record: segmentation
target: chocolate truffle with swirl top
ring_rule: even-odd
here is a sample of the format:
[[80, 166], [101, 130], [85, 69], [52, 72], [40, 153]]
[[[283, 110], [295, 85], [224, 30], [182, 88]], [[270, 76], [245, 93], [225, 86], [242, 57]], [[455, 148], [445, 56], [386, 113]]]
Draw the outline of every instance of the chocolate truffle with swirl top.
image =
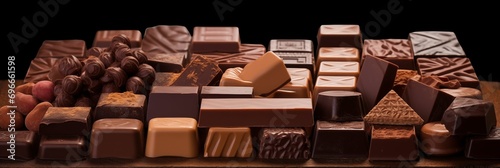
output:
[[88, 49], [86, 53], [87, 57], [92, 56], [96, 56], [96, 57], [100, 55], [101, 53], [105, 51], [105, 49], [100, 47], [93, 47], [89, 49]]
[[140, 78], [144, 81], [147, 86], [152, 85], [156, 77], [156, 72], [154, 68], [151, 65], [147, 64], [141, 64], [139, 67], [138, 71], [136, 75], [136, 76]]
[[60, 93], [62, 94], [57, 95], [53, 103], [52, 103], [54, 107], [73, 107], [76, 101], [74, 97], [71, 95], [64, 92]]
[[63, 79], [65, 76], [70, 75], [80, 75], [83, 66], [82, 64], [75, 56], [71, 55], [72, 56], [68, 56], [58, 59], [55, 64], [51, 69], [48, 75], [48, 77], [51, 81], [55, 83], [56, 82]]
[[104, 64], [103, 63], [99, 58], [92, 56], [85, 60], [84, 73], [85, 71], [86, 75], [93, 79], [97, 79], [104, 75], [106, 69]]
[[148, 62], [148, 58], [145, 52], [141, 49], [136, 49], [132, 51], [132, 55], [139, 61], [139, 64], [143, 64]]
[[129, 38], [124, 34], [120, 34], [115, 36], [112, 38], [112, 44], [121, 43], [122, 43], [126, 44], [129, 48], [131, 47], [131, 43]]
[[112, 82], [113, 83], [119, 88], [122, 86], [123, 86], [127, 79], [127, 75], [125, 71], [118, 67], [109, 67], [108, 69], [107, 67], [105, 74], [100, 78], [101, 82], [106, 83]]
[[121, 47], [123, 48], [117, 48], [114, 53], [115, 53], [115, 59], [116, 61], [120, 61], [126, 57], [127, 56], [132, 55], [130, 49], [128, 48]]
[[102, 89], [102, 93], [108, 93], [117, 92], [121, 92], [120, 88], [118, 87], [113, 83], [107, 83], [103, 85]]
[[115, 60], [113, 56], [112, 56], [110, 52], [102, 52], [99, 56], [100, 61], [103, 63], [106, 68], [110, 66]]
[[72, 95], [76, 95], [81, 93], [83, 87], [83, 83], [81, 78], [79, 76], [73, 75], [67, 75], [62, 81], [62, 88], [65, 93]]
[[127, 74], [132, 75], [136, 74], [138, 70], [139, 66], [139, 62], [138, 61], [135, 57], [131, 56], [128, 56], [123, 59], [122, 59], [120, 68], [123, 69]]
[[115, 52], [120, 49], [124, 48], [128, 48], [130, 47], [123, 43], [112, 43], [110, 47], [106, 50], [109, 52], [114, 56], [115, 56]]
[[130, 91], [136, 94], [142, 94], [147, 95], [146, 86], [143, 80], [140, 78], [136, 76], [135, 76], [128, 78], [126, 85], [126, 91]]

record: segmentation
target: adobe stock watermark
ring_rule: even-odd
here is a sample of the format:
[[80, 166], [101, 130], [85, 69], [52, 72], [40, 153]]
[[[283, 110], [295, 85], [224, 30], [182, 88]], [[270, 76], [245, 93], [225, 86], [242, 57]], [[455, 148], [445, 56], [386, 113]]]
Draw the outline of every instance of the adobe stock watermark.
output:
[[216, 0], [212, 2], [212, 4], [221, 22], [224, 21], [224, 14], [227, 12], [232, 12], [235, 8], [235, 7], [239, 5], [244, 1], [242, 0]]
[[[364, 37], [367, 37], [372, 38], [377, 36], [381, 33], [382, 29], [388, 26], [392, 21], [392, 17], [395, 15], [401, 14], [404, 10], [404, 6], [401, 4], [400, 0], [389, 0], [386, 5], [386, 9], [382, 9], [377, 11], [371, 10], [370, 15], [375, 19], [370, 21], [365, 24], [364, 31], [362, 31]], [[407, 0], [411, 2], [413, 0]]]
[[29, 43], [29, 39], [34, 38], [38, 33], [40, 28], [45, 27], [48, 23], [50, 18], [55, 17], [58, 13], [61, 5], [67, 4], [71, 0], [38, 0], [38, 4], [41, 9], [33, 14], [31, 17], [24, 16], [21, 18], [22, 24], [20, 32], [8, 32], [7, 37], [12, 48], [16, 54], [20, 51], [20, 45], [23, 44], [25, 45]]

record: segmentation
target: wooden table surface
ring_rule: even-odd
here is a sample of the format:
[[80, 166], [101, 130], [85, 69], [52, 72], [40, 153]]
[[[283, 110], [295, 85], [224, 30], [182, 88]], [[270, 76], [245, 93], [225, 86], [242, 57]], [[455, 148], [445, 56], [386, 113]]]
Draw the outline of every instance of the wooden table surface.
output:
[[[371, 162], [366, 159], [360, 160], [314, 160], [312, 159], [299, 161], [293, 160], [263, 160], [255, 158], [203, 158], [203, 157], [187, 159], [188, 158], [173, 158], [169, 157], [161, 158], [143, 158], [135, 160], [108, 159], [100, 160], [89, 160], [76, 162], [48, 161], [33, 160], [24, 162], [0, 160], [0, 167], [64, 167], [68, 166], [73, 167], [500, 167], [500, 160], [480, 160], [468, 159], [462, 156], [434, 157], [428, 157], [421, 153], [419, 161], [410, 161], [376, 162]], [[500, 82], [481, 81], [481, 89], [483, 92], [483, 99], [494, 102], [497, 120], [497, 127], [500, 127]], [[7, 95], [8, 85], [7, 81], [0, 81], [0, 105], [6, 105], [8, 99]], [[23, 84], [21, 80], [18, 80], [15, 85]]]

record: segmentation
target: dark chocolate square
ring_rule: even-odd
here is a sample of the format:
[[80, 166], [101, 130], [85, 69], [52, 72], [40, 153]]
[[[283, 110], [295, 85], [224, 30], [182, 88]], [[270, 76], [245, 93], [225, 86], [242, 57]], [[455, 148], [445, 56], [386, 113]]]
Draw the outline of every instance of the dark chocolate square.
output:
[[89, 150], [89, 157], [94, 159], [105, 158], [135, 159], [144, 156], [144, 148], [145, 144], [144, 135], [144, 125], [140, 120], [134, 119], [116, 118], [100, 119], [94, 123], [90, 141]]
[[373, 125], [371, 129], [371, 142], [369, 151], [369, 155], [368, 159], [371, 161], [413, 161], [419, 159], [419, 149], [417, 145], [417, 140], [414, 126], [405, 126], [383, 125]]
[[187, 117], [191, 118], [198, 119], [199, 113], [199, 86], [154, 86], [152, 89], [148, 99], [147, 122], [153, 118], [162, 117]]
[[38, 152], [38, 159], [42, 160], [65, 161], [78, 161], [85, 160], [87, 156], [87, 152], [88, 146], [84, 137], [82, 136], [42, 136]]
[[361, 121], [335, 122], [331, 121], [317, 121], [315, 129], [314, 145], [312, 154], [312, 158], [317, 159], [338, 159], [361, 158], [365, 158], [368, 156], [369, 142], [368, 133], [365, 127], [365, 123]]
[[135, 94], [131, 92], [124, 92], [122, 93], [102, 93], [93, 114], [93, 121], [96, 121], [100, 119], [107, 118], [128, 118], [137, 119], [144, 122], [145, 114], [146, 100], [146, 96], [141, 94]]
[[91, 123], [90, 119], [91, 119], [90, 113], [91, 111], [91, 107], [49, 107], [46, 112], [41, 121], [40, 126], [40, 134], [49, 136], [60, 135], [76, 135], [74, 136], [83, 135], [87, 135], [91, 128]]
[[[7, 131], [0, 131], [0, 160], [10, 160], [15, 159], [16, 161], [21, 160], [30, 160], [35, 158], [38, 149], [39, 141], [40, 137], [35, 132], [29, 131], [19, 130], [11, 132]], [[13, 140], [11, 136], [15, 136]]]

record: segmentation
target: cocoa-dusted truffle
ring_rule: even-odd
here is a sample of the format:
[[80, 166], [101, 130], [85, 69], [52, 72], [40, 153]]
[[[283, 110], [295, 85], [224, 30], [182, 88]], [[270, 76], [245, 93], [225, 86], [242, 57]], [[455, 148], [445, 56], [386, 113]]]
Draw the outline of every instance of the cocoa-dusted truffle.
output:
[[126, 44], [129, 48], [131, 47], [131, 43], [129, 38], [124, 34], [120, 34], [115, 36], [112, 38], [112, 44], [118, 43], [122, 43]]
[[137, 49], [132, 51], [132, 55], [139, 61], [139, 64], [143, 64], [148, 62], [148, 58], [145, 52], [141, 49]]
[[126, 56], [126, 57], [122, 59], [120, 68], [121, 67], [128, 75], [133, 75], [138, 72], [139, 63], [137, 59], [135, 57], [131, 56]]
[[102, 61], [99, 58], [92, 56], [85, 60], [84, 73], [85, 71], [86, 75], [93, 79], [96, 79], [101, 77], [105, 72], [105, 66]]
[[112, 56], [110, 52], [102, 52], [99, 56], [99, 58], [106, 68], [110, 66], [115, 60], [113, 56]]
[[62, 81], [62, 87], [63, 91], [69, 94], [73, 95], [80, 94], [83, 87], [83, 83], [81, 78], [79, 76], [73, 75], [67, 75]]
[[91, 107], [91, 99], [87, 97], [83, 96], [82, 96], [80, 97], [76, 100], [76, 101], [74, 105], [76, 107]]
[[61, 92], [63, 93], [57, 95], [53, 103], [52, 103], [54, 107], [73, 107], [76, 101], [74, 97], [71, 95], [64, 92]]
[[105, 74], [100, 78], [101, 82], [106, 83], [113, 82], [119, 89], [125, 83], [127, 79], [127, 75], [125, 71], [118, 67], [108, 67], [106, 70]]
[[96, 56], [96, 57], [98, 56], [105, 51], [105, 49], [100, 47], [93, 47], [89, 49], [88, 49], [86, 53], [87, 57], [92, 56]]
[[155, 76], [156, 72], [155, 70], [151, 65], [147, 64], [141, 64], [139, 67], [138, 71], [136, 75], [138, 77], [142, 79], [148, 86], [152, 84], [155, 80], [156, 74]]
[[146, 95], [147, 94], [145, 82], [140, 78], [136, 76], [135, 76], [128, 78], [126, 85], [126, 91], [130, 91], [136, 94], [142, 94]]
[[125, 48], [121, 47], [123, 48], [117, 48], [115, 52], [114, 51], [115, 55], [115, 60], [119, 62], [123, 60], [121, 59], [124, 59], [126, 56], [131, 55], [131, 52], [129, 48]]
[[104, 93], [120, 92], [121, 92], [120, 88], [118, 87], [113, 83], [107, 83], [103, 85], [101, 92]]

